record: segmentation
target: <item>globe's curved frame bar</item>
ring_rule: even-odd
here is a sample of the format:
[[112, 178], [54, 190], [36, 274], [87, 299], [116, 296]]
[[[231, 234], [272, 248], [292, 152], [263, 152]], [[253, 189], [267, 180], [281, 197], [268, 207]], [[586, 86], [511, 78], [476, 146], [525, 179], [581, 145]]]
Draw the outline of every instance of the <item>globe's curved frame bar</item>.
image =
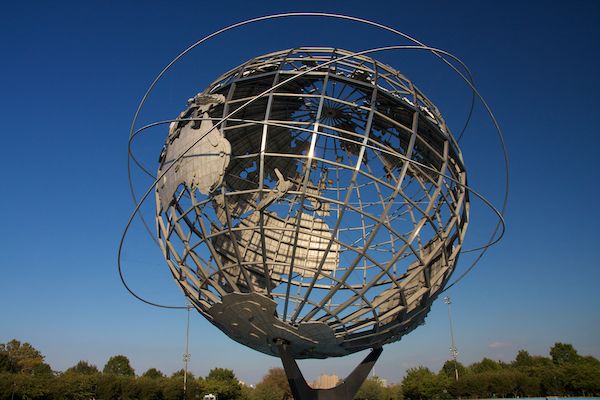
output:
[[[128, 173], [130, 180], [130, 188], [136, 207], [127, 224], [119, 245], [118, 258], [119, 275], [125, 287], [133, 296], [146, 303], [157, 307], [186, 309], [186, 307], [166, 306], [158, 304], [145, 300], [132, 291], [127, 284], [122, 273], [121, 264], [121, 253], [126, 234], [133, 219], [138, 213], [141, 206], [153, 189], [156, 183], [166, 171], [158, 177], [141, 199], [137, 201], [131, 177], [131, 160], [146, 173], [153, 177], [135, 158], [131, 149], [132, 142], [136, 135], [151, 126], [135, 130], [135, 126], [138, 116], [150, 94], [163, 75], [180, 59], [200, 44], [226, 31], [248, 24], [270, 19], [299, 16], [309, 17], [310, 16], [338, 18], [368, 24], [395, 33], [420, 45], [418, 46], [390, 46], [353, 53], [353, 55], [358, 55], [387, 50], [410, 49], [426, 50], [437, 56], [454, 70], [471, 88], [473, 97], [477, 96], [485, 107], [496, 128], [503, 150], [505, 162], [506, 180], [505, 196], [500, 212], [485, 198], [469, 187], [465, 186], [468, 191], [476, 195], [498, 215], [499, 221], [488, 242], [477, 249], [466, 250], [462, 252], [482, 250], [481, 252], [467, 270], [451, 284], [446, 287], [444, 291], [448, 289], [459, 281], [473, 268], [489, 247], [500, 240], [504, 232], [504, 223], [503, 216], [506, 206], [509, 186], [508, 171], [508, 160], [506, 148], [500, 128], [490, 108], [474, 86], [467, 67], [458, 58], [443, 50], [430, 47], [405, 34], [394, 29], [377, 23], [359, 18], [335, 14], [321, 13], [285, 13], [256, 18], [245, 21], [226, 27], [207, 36], [186, 49], [165, 67], [152, 83], [140, 103], [134, 117], [131, 128], [128, 150], [129, 155], [128, 162]], [[274, 86], [262, 93], [222, 119], [221, 123], [229, 119], [237, 111], [247, 106], [255, 100], [264, 96], [279, 86]], [[455, 66], [443, 56], [449, 57], [462, 65], [467, 73], [468, 78]], [[459, 137], [460, 138], [468, 125], [473, 107], [471, 107], [465, 126]], [[281, 85], [302, 75], [302, 73], [280, 83]], [[314, 69], [322, 67], [327, 64], [321, 65], [303, 72], [307, 73]], [[187, 149], [189, 150], [202, 139], [202, 137]], [[501, 227], [502, 229], [500, 235], [495, 237]], [[408, 162], [419, 164], [413, 159]], [[186, 150], [180, 157], [186, 155]], [[426, 165], [420, 167], [429, 169]], [[449, 176], [445, 178], [452, 180]], [[219, 126], [218, 123], [213, 129]]]

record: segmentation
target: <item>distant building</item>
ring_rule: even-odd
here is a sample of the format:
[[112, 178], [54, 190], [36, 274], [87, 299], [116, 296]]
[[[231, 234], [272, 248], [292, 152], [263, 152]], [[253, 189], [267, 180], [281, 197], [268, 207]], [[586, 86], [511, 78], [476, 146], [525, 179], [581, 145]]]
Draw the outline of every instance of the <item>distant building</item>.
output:
[[316, 389], [327, 389], [335, 387], [338, 383], [339, 382], [339, 378], [337, 375], [333, 374], [329, 375], [330, 374], [321, 374], [312, 384], [311, 386]]

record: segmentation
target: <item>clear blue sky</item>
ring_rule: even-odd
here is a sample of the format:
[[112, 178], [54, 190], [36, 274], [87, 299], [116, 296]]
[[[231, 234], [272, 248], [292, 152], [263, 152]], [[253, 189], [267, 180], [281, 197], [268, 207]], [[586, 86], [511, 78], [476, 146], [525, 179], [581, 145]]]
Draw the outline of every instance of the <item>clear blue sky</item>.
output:
[[[83, 358], [101, 367], [112, 354], [127, 354], [138, 374], [153, 366], [170, 373], [182, 367], [186, 314], [151, 308], [131, 298], [121, 286], [116, 271], [116, 251], [120, 235], [132, 207], [126, 179], [126, 149], [129, 125], [136, 106], [150, 81], [173, 56], [199, 38], [225, 25], [255, 16], [284, 11], [323, 11], [345, 13], [385, 23], [461, 57], [471, 68], [481, 91], [494, 109], [506, 136], [511, 162], [512, 189], [507, 217], [508, 235], [461, 284], [450, 290], [460, 360], [465, 364], [487, 357], [510, 361], [521, 347], [542, 355], [557, 341], [572, 343], [581, 353], [600, 357], [600, 327], [599, 194], [600, 170], [597, 166], [600, 133], [596, 119], [600, 105], [600, 31], [598, 2], [461, 2], [323, 1], [251, 2], [233, 0], [228, 2], [10, 2], [3, 5], [0, 20], [0, 113], [2, 120], [0, 267], [0, 343], [15, 338], [28, 341], [43, 352], [54, 369], [62, 371]], [[255, 55], [299, 45], [332, 45], [357, 50], [398, 42], [389, 34], [344, 23], [311, 19], [269, 23], [230, 34], [201, 50], [178, 68], [157, 91], [143, 120], [175, 117], [186, 100], [221, 73]], [[191, 370], [203, 376], [214, 366], [232, 368], [241, 379], [253, 383], [280, 360], [237, 345], [195, 313], [191, 325]], [[424, 325], [394, 345], [387, 346], [375, 372], [392, 382], [400, 380], [407, 368], [423, 364], [437, 370], [448, 357], [449, 337], [445, 304], [437, 302]], [[381, 58], [412, 78], [438, 105], [456, 132], [465, 113], [464, 88], [438, 63], [425, 56], [381, 54]], [[143, 295], [160, 302], [182, 304], [182, 297], [160, 256], [138, 225], [132, 232], [125, 255], [126, 272], [132, 285]], [[481, 108], [463, 144], [472, 183], [498, 204], [501, 197], [499, 148]], [[301, 363], [310, 378], [324, 372], [345, 375], [364, 354], [344, 358]], [[475, 208], [470, 243], [480, 243], [492, 219]], [[138, 150], [154, 163], [165, 132], [154, 131], [155, 137], [141, 142]]]

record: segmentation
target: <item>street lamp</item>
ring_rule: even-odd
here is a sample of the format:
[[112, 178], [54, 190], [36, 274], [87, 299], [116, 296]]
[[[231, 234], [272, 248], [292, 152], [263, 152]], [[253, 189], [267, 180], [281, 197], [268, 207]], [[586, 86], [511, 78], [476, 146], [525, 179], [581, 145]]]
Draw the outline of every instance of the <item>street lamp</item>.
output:
[[448, 314], [450, 330], [451, 341], [450, 354], [454, 362], [455, 378], [457, 382], [459, 377], [458, 372], [458, 360], [457, 362], [458, 352], [455, 343], [452, 320], [451, 315], [451, 302], [452, 304], [451, 297], [447, 296], [443, 298], [444, 303], [448, 305]]
[[186, 343], [185, 352], [183, 356], [184, 366], [183, 390], [183, 395], [184, 399], [187, 399], [186, 390], [187, 392], [187, 382], [188, 366], [190, 358], [189, 349], [189, 329], [190, 313], [191, 303], [188, 302], [186, 305], [187, 311], [187, 316], [186, 339]]

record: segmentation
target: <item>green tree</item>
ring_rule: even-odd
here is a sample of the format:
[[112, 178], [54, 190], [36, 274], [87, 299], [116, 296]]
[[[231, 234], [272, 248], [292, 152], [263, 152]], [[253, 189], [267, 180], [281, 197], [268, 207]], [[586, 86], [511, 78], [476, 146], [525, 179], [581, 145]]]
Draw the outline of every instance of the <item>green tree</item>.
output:
[[98, 374], [75, 373], [65, 373], [53, 380], [53, 384], [50, 388], [51, 392], [51, 397], [55, 399], [76, 400], [87, 400], [96, 397], [97, 380]]
[[279, 387], [266, 384], [257, 384], [252, 394], [252, 400], [282, 400], [287, 398], [285, 394]]
[[219, 400], [233, 400], [238, 399], [241, 395], [241, 385], [232, 370], [223, 368], [213, 368], [204, 381], [203, 390], [205, 394], [211, 393], [216, 395]]
[[474, 363], [469, 366], [470, 372], [476, 373], [480, 373], [496, 371], [501, 370], [503, 366], [501, 363], [495, 361], [488, 358], [483, 358], [480, 362]]
[[99, 376], [96, 390], [98, 398], [106, 400], [118, 399], [122, 397], [122, 385], [120, 381], [117, 376], [105, 374]]
[[517, 354], [515, 359], [511, 365], [518, 368], [525, 369], [529, 370], [532, 374], [536, 372], [530, 369], [549, 367], [548, 366], [552, 365], [552, 360], [546, 357], [534, 355], [530, 355], [526, 350], [520, 350]]
[[441, 375], [437, 376], [427, 368], [423, 366], [409, 369], [402, 382], [404, 398], [413, 400], [420, 399], [445, 398], [449, 398], [450, 396], [446, 387], [447, 383], [447, 378]]
[[600, 368], [600, 360], [597, 359], [592, 356], [580, 356], [579, 359], [579, 363]]
[[400, 384], [395, 384], [387, 387], [386, 390], [387, 393], [386, 398], [392, 400], [403, 400], [404, 398], [403, 394], [402, 385]]
[[595, 396], [600, 394], [600, 367], [591, 363], [580, 363], [576, 365], [572, 364], [565, 367], [566, 377], [567, 375], [566, 389], [568, 393], [573, 396]]
[[12, 397], [14, 400], [13, 393], [16, 388], [16, 380], [17, 374], [4, 372], [0, 372], [0, 400], [8, 400]]
[[[184, 369], [180, 369], [172, 374], [171, 377], [172, 378], [180, 378], [182, 379], [185, 373]], [[187, 374], [187, 380], [188, 382], [195, 379], [195, 378], [192, 372], [188, 371]]]
[[488, 394], [487, 392], [488, 397], [497, 398], [515, 397], [517, 390], [517, 372], [510, 369], [497, 369], [499, 370], [487, 371], [478, 376], [486, 382], [487, 382]]
[[169, 378], [162, 380], [163, 387], [162, 392], [165, 400], [184, 400], [184, 394], [182, 382], [178, 379]]
[[387, 394], [386, 389], [381, 380], [377, 377], [372, 377], [365, 380], [358, 391], [354, 398], [358, 400], [387, 400], [386, 396]]
[[56, 378], [51, 374], [45, 374], [39, 375], [23, 373], [17, 374], [4, 374], [0, 375], [0, 384], [0, 394], [2, 399], [27, 400], [45, 400], [51, 398], [53, 384]]
[[86, 361], [80, 360], [75, 366], [68, 368], [65, 372], [65, 373], [69, 373], [89, 375], [99, 373], [98, 369], [95, 365], [91, 364]]
[[8, 356], [8, 360], [12, 360], [16, 365], [18, 372], [35, 375], [47, 375], [52, 373], [50, 366], [44, 362], [44, 355], [27, 342], [22, 343], [15, 339], [5, 344], [0, 344], [0, 354], [4, 354]]
[[103, 369], [103, 373], [116, 375], [123, 376], [135, 376], [135, 371], [130, 365], [129, 359], [123, 355], [117, 355], [110, 358], [107, 362]]
[[148, 378], [151, 379], [155, 379], [164, 378], [165, 376], [161, 371], [155, 368], [150, 368], [145, 372], [143, 373], [142, 377]]
[[458, 372], [459, 377], [463, 376], [464, 375], [466, 370], [464, 366], [464, 365], [459, 362], [455, 362], [452, 360], [447, 360], [443, 365], [440, 371], [440, 373], [444, 375], [449, 378], [454, 379], [456, 375], [455, 370], [455, 368]]
[[565, 388], [567, 379], [564, 368], [558, 366], [554, 364], [552, 364], [546, 367], [538, 369], [536, 372], [540, 380], [540, 390], [542, 396], [561, 396], [566, 394]]
[[573, 363], [577, 362], [580, 358], [577, 352], [571, 344], [567, 344], [558, 342], [550, 349], [550, 355], [554, 363], [559, 365]]
[[282, 400], [291, 399], [292, 397], [291, 389], [284, 371], [282, 368], [271, 368], [257, 385], [254, 391], [254, 396], [256, 400]]
[[202, 398], [202, 395], [205, 394], [202, 380], [188, 380], [186, 387], [187, 394], [184, 396], [183, 383], [181, 377], [184, 375], [177, 375], [174, 377], [159, 380], [163, 386], [162, 392], [164, 400], [182, 400], [185, 398], [191, 399]]
[[18, 372], [18, 366], [15, 360], [9, 356], [8, 352], [4, 351], [5, 352], [0, 352], [0, 373], [5, 372], [11, 373], [15, 373]]
[[530, 367], [534, 365], [534, 361], [532, 356], [525, 350], [519, 350], [512, 365], [518, 367]]
[[223, 368], [215, 368], [210, 370], [208, 376], [206, 377], [207, 381], [208, 379], [212, 380], [229, 381], [233, 380], [237, 381], [237, 379], [233, 371], [234, 370]]
[[138, 386], [140, 399], [147, 400], [163, 400], [164, 396], [163, 391], [165, 378], [161, 377], [149, 377], [145, 374], [141, 377], [135, 380]]
[[516, 372], [516, 396], [521, 397], [538, 397], [542, 396], [541, 389], [541, 381], [539, 377], [535, 372], [535, 369], [530, 370], [527, 372], [517, 369]]
[[481, 378], [479, 374], [467, 373], [461, 376], [457, 382], [453, 383], [454, 390], [453, 391], [456, 398], [466, 397], [469, 398], [486, 398], [488, 391], [488, 387], [487, 383]]
[[[255, 389], [249, 386], [245, 385], [241, 385], [241, 389], [240, 400], [257, 400], [257, 398], [255, 394]], [[276, 399], [279, 400], [281, 399]]]

